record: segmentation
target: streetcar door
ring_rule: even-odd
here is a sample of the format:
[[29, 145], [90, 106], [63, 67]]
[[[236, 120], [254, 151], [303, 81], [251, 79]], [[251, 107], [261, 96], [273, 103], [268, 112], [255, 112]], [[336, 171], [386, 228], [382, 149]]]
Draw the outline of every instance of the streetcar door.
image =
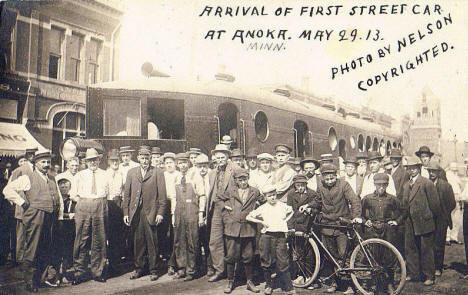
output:
[[294, 145], [295, 156], [298, 157], [305, 157], [305, 156], [310, 154], [310, 141], [309, 132], [307, 124], [304, 121], [298, 120], [294, 122], [294, 134], [295, 138], [294, 139], [295, 147]]
[[240, 142], [238, 125], [239, 119], [239, 112], [237, 107], [233, 104], [228, 102], [222, 104], [218, 107], [219, 129], [219, 138], [222, 139], [224, 135], [229, 135], [233, 141], [231, 145], [231, 149], [240, 147]]

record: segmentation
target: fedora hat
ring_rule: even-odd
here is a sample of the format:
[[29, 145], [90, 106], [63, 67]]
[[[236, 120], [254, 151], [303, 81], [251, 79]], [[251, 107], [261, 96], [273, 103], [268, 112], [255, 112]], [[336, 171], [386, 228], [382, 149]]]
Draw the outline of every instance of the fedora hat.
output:
[[310, 162], [314, 163], [316, 170], [320, 165], [319, 161], [318, 161], [312, 157], [306, 157], [304, 158], [300, 161], [301, 168], [302, 167], [303, 167], [305, 163], [309, 163]]
[[107, 154], [109, 160], [119, 160], [119, 150], [117, 149], [112, 149], [108, 152], [108, 156]]
[[417, 165], [421, 166], [422, 164], [419, 158], [417, 157], [411, 156], [409, 156], [405, 158], [406, 160], [406, 164], [405, 162], [404, 166], [413, 166]]
[[368, 159], [368, 155], [367, 152], [363, 151], [362, 152], [358, 152], [356, 156], [356, 160], [364, 159], [366, 160]]
[[236, 157], [245, 157], [241, 150], [238, 148], [234, 149], [233, 149], [231, 153], [231, 158]]
[[426, 168], [429, 170], [442, 170], [441, 166], [433, 159], [429, 162], [429, 164]]
[[249, 177], [249, 170], [242, 168], [239, 167], [234, 170], [233, 175], [234, 178], [238, 178], [243, 176], [245, 177]]
[[102, 156], [102, 155], [98, 153], [98, 151], [94, 148], [88, 148], [86, 151], [86, 153], [84, 159], [87, 160], [93, 159], [96, 158], [101, 158]]
[[178, 161], [183, 160], [187, 160], [188, 162], [189, 158], [189, 155], [186, 153], [178, 153], [175, 155], [175, 159]]
[[401, 150], [397, 149], [392, 149], [389, 156], [391, 158], [402, 158], [402, 155]]
[[152, 147], [151, 152], [151, 154], [157, 154], [161, 155], [163, 154], [160, 148], [158, 147]]
[[415, 155], [420, 158], [422, 153], [426, 153], [430, 155], [431, 158], [434, 154], [435, 153], [431, 152], [428, 146], [421, 146], [418, 151], [415, 152]]
[[122, 146], [121, 148], [120, 146], [119, 153], [134, 152], [136, 151], [130, 146]]
[[45, 150], [41, 151], [37, 151], [35, 152], [33, 160], [34, 162], [43, 158], [52, 158], [53, 156], [50, 151], [51, 150]]
[[345, 164], [345, 165], [349, 163], [350, 164], [358, 165], [357, 158], [356, 156], [351, 156], [349, 157], [342, 162]]
[[210, 162], [208, 156], [205, 154], [202, 153], [198, 155], [195, 160], [195, 164], [209, 164]]
[[211, 154], [213, 154], [217, 152], [222, 152], [226, 153], [230, 155], [231, 153], [231, 151], [227, 145], [223, 144], [217, 144], [215, 147], [215, 149], [211, 151]]
[[368, 160], [370, 161], [375, 160], [379, 160], [379, 161], [384, 157], [379, 153], [381, 152], [375, 151], [370, 151], [368, 154]]

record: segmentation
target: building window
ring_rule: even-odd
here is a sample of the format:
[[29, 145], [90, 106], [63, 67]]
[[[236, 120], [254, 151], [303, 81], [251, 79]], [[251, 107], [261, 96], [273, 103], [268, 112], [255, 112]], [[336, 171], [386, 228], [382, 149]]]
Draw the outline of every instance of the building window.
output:
[[64, 31], [57, 28], [52, 27], [50, 32], [49, 47], [50, 51], [49, 52], [49, 78], [60, 79], [60, 72], [62, 57], [62, 46]]
[[87, 76], [88, 80], [88, 84], [93, 84], [99, 82], [99, 55], [101, 47], [101, 43], [99, 40], [91, 39], [87, 47], [86, 52], [86, 58], [88, 65]]
[[17, 100], [13, 100], [4, 98], [0, 98], [0, 118], [3, 119], [13, 120], [17, 120], [18, 102]]
[[104, 117], [103, 115], [104, 136], [141, 136], [141, 115], [140, 110], [141, 108], [139, 99], [112, 99], [108, 98], [103, 100]]
[[428, 108], [427, 107], [423, 107], [422, 109], [422, 113], [425, 114], [429, 113], [428, 112]]
[[79, 82], [81, 58], [82, 39], [79, 35], [73, 34], [72, 34], [70, 38], [69, 50], [68, 53], [70, 57], [69, 72], [69, 80], [75, 82]]

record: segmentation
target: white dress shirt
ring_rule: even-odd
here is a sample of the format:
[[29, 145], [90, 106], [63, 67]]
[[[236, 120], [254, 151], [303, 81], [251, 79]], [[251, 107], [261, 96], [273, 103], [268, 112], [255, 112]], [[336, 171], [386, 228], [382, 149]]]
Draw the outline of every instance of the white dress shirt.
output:
[[115, 170], [111, 168], [107, 168], [106, 173], [108, 178], [109, 186], [109, 191], [108, 198], [109, 200], [113, 200], [117, 197], [119, 197], [123, 196], [124, 180], [123, 176], [120, 170]]
[[131, 160], [128, 164], [126, 163], [120, 163], [119, 165], [119, 169], [123, 177], [124, 181], [124, 183], [126, 182], [128, 171], [132, 168], [138, 167], [140, 166], [139, 163], [135, 162]]
[[[86, 169], [78, 172], [73, 179], [70, 192], [70, 196], [72, 200], [76, 200], [79, 198], [89, 198], [93, 199], [100, 198], [107, 198], [109, 193], [109, 189], [108, 174], [102, 169], [99, 168], [94, 172], [89, 169]], [[93, 172], [95, 175], [96, 195], [92, 193], [92, 186]]]
[[175, 170], [174, 172], [164, 171], [165, 182], [166, 186], [166, 193], [167, 199], [169, 199], [171, 203], [171, 214], [174, 214], [175, 210], [176, 198], [176, 192], [175, 188], [176, 180], [181, 173], [179, 171]]
[[355, 173], [354, 175], [350, 177], [346, 174], [345, 175], [345, 180], [349, 183], [355, 194], [357, 194], [357, 176]]
[[266, 173], [259, 169], [252, 171], [249, 176], [249, 185], [256, 188], [262, 193], [263, 193], [263, 188], [268, 185], [273, 185], [273, 178], [274, 180], [273, 172], [271, 171], [267, 173]]
[[307, 180], [307, 188], [316, 192], [317, 192], [318, 183], [317, 182], [317, 177], [314, 173], [314, 176], [311, 178]]
[[256, 209], [250, 212], [249, 215], [257, 219], [263, 218], [264, 223], [269, 226], [262, 229], [262, 233], [269, 232], [288, 232], [287, 220], [286, 219], [287, 215], [293, 211], [292, 207], [282, 202], [278, 201], [274, 204], [276, 205], [271, 205], [267, 202], [262, 205]]

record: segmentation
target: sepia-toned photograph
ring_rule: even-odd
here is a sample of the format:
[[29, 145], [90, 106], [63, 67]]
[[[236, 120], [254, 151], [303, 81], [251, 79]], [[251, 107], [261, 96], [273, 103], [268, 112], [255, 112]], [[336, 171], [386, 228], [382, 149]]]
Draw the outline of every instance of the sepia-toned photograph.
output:
[[133, 294], [228, 294], [371, 295], [468, 294], [468, 1], [416, 1], [196, 0], [0, 0], [0, 294]]

